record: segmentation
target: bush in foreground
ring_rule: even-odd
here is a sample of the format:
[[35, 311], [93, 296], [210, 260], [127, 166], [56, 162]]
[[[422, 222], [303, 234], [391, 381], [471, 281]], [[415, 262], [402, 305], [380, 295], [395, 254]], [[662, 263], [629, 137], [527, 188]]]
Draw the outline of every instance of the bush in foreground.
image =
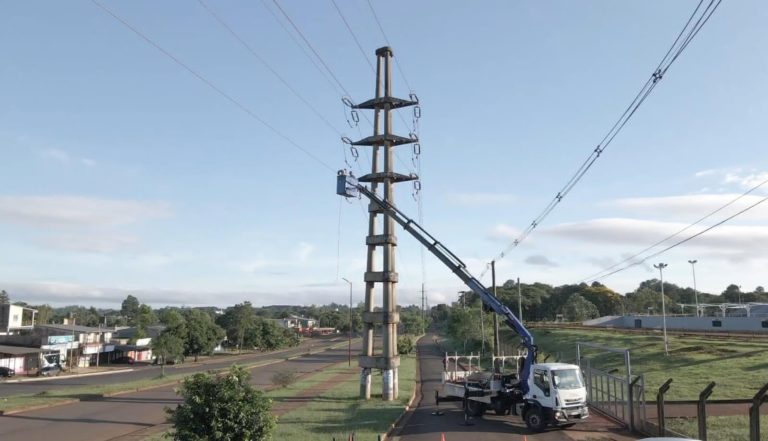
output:
[[233, 366], [229, 372], [219, 376], [203, 373], [199, 373], [185, 379], [179, 392], [184, 401], [174, 410], [168, 409], [169, 419], [175, 429], [167, 435], [174, 440], [183, 441], [261, 441], [270, 439], [276, 423], [275, 417], [271, 413], [272, 401], [249, 384], [250, 373], [240, 366]]

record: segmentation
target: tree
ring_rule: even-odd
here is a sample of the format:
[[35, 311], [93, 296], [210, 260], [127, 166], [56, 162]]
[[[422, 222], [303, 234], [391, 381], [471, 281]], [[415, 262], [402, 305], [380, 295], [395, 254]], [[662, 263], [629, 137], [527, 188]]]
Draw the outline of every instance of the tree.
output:
[[185, 441], [231, 441], [235, 440], [250, 441], [259, 441], [269, 439], [276, 423], [276, 419], [271, 413], [272, 401], [249, 383], [250, 375], [243, 367], [233, 366], [227, 374], [218, 376], [203, 373], [199, 373], [185, 379], [179, 393], [183, 398], [183, 402], [174, 410], [168, 410], [169, 420], [173, 425], [174, 431], [171, 436], [174, 440]]
[[177, 359], [183, 355], [185, 344], [184, 339], [173, 331], [173, 328], [169, 328], [164, 331], [152, 341], [152, 347], [154, 352], [161, 361], [161, 375], [165, 376], [165, 369], [166, 359], [169, 358], [175, 361]]
[[234, 307], [228, 308], [226, 312], [217, 319], [217, 322], [226, 332], [227, 337], [230, 342], [236, 342], [238, 346], [238, 352], [242, 349], [245, 339], [246, 334], [254, 327], [256, 318], [253, 308], [250, 302], [246, 301], [244, 303], [235, 305]]
[[148, 327], [156, 323], [157, 323], [157, 318], [153, 311], [151, 307], [145, 304], [141, 304], [139, 308], [136, 317], [136, 326], [146, 331]]
[[5, 290], [1, 290], [0, 293], [0, 304], [10, 304], [10, 298], [8, 294]]
[[196, 361], [198, 360], [198, 356], [203, 353], [211, 353], [216, 346], [223, 340], [225, 334], [223, 329], [214, 323], [210, 316], [206, 313], [197, 309], [189, 309], [185, 313], [187, 336], [185, 343], [185, 352], [189, 355], [194, 355]]
[[573, 294], [563, 307], [563, 312], [564, 318], [568, 321], [582, 321], [598, 317], [600, 314], [598, 309], [595, 305], [578, 294]]
[[139, 312], [140, 303], [138, 299], [132, 295], [128, 295], [122, 303], [121, 308], [121, 314], [127, 318], [127, 321], [130, 326], [134, 326], [136, 323], [136, 318]]
[[722, 294], [725, 301], [735, 303], [739, 301], [742, 293], [739, 286], [734, 284], [730, 284]]
[[45, 304], [41, 305], [32, 307], [37, 310], [36, 319], [36, 324], [46, 324], [50, 323], [55, 311], [53, 309], [50, 305]]
[[593, 283], [593, 285], [581, 291], [580, 295], [597, 307], [600, 316], [617, 315], [622, 314], [624, 309], [623, 299], [620, 295], [609, 288], [601, 285], [597, 286]]

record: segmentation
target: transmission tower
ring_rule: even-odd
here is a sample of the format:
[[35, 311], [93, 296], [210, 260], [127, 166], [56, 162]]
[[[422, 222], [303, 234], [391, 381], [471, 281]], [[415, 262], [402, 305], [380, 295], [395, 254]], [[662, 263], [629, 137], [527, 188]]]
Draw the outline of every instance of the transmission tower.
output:
[[[398, 370], [400, 362], [397, 350], [397, 325], [400, 321], [396, 300], [396, 284], [398, 280], [395, 263], [395, 247], [397, 243], [394, 221], [378, 205], [371, 202], [368, 207], [369, 225], [366, 241], [367, 249], [367, 265], [364, 280], [366, 285], [365, 300], [363, 346], [359, 361], [361, 371], [360, 398], [371, 399], [371, 369], [379, 369], [383, 372], [382, 398], [385, 402], [399, 398]], [[376, 74], [376, 97], [351, 108], [374, 110], [374, 120], [373, 135], [350, 144], [354, 146], [372, 146], [372, 158], [371, 173], [359, 177], [358, 181], [371, 183], [371, 191], [377, 193], [383, 188], [383, 199], [395, 207], [393, 184], [419, 179], [415, 174], [400, 174], [393, 170], [394, 147], [417, 142], [417, 136], [402, 137], [392, 133], [392, 110], [417, 104], [417, 101], [401, 99], [392, 96], [392, 50], [387, 46], [376, 50], [377, 61]], [[374, 350], [374, 330], [379, 324], [382, 328], [382, 348], [377, 354]], [[383, 310], [374, 311], [374, 296], [377, 284], [381, 285]], [[378, 269], [376, 263], [377, 249], [381, 250], [382, 267]], [[383, 216], [383, 230], [379, 231], [378, 216]], [[380, 166], [383, 159], [383, 171]]]

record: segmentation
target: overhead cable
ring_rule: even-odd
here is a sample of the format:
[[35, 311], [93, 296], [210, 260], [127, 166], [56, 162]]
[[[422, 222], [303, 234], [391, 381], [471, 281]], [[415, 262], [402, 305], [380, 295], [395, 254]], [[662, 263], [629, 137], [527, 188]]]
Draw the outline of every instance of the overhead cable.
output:
[[253, 56], [277, 78], [291, 93], [305, 105], [330, 129], [340, 136], [343, 134], [334, 126], [302, 95], [274, 68], [249, 44], [230, 26], [203, 0], [198, 0], [198, 2], [210, 16], [230, 34], [234, 38]]
[[624, 267], [617, 269], [599, 277], [598, 279], [603, 279], [632, 267], [643, 263], [648, 260], [658, 256], [672, 249], [706, 233], [719, 226], [752, 209], [768, 200], [768, 195], [758, 201], [717, 223], [701, 231], [675, 243], [659, 251], [632, 263]]
[[[718, 7], [722, 0], [710, 0], [706, 7], [700, 11], [704, 0], [701, 0], [659, 64], [623, 113], [572, 176], [549, 203], [529, 225], [525, 228], [521, 234], [498, 255], [492, 260], [499, 261], [526, 239], [546, 218], [580, 181], [624, 127], [658, 84], [664, 77], [667, 71], [688, 46]], [[488, 263], [479, 278], [481, 278], [491, 269]], [[699, 18], [691, 25], [696, 17]]]
[[250, 117], [264, 126], [276, 135], [283, 139], [297, 149], [327, 169], [335, 172], [336, 170], [324, 161], [270, 124], [260, 117], [252, 110], [231, 95], [222, 90], [221, 88], [189, 66], [180, 59], [171, 53], [114, 12], [102, 4], [97, 0], [91, 0], [92, 3], [104, 11], [143, 40], [191, 74], [221, 96], [233, 104]]

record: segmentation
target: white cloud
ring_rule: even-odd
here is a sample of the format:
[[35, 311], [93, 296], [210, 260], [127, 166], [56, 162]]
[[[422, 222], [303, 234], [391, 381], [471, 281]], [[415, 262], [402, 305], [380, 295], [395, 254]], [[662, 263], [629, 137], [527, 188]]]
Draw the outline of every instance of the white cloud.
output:
[[45, 149], [40, 152], [40, 156], [45, 159], [59, 162], [67, 164], [71, 162], [71, 158], [69, 154], [64, 151], [59, 149], [49, 148], [50, 149]]
[[[692, 222], [730, 203], [738, 198], [738, 200], [717, 214], [713, 219], [721, 219], [760, 201], [763, 197], [752, 195], [743, 196], [735, 194], [702, 194], [678, 196], [635, 198], [617, 199], [612, 205], [632, 212], [641, 213], [646, 216], [673, 218], [685, 221]], [[768, 203], [757, 206], [738, 218], [742, 220], [768, 220]]]
[[55, 148], [48, 148], [40, 151], [39, 154], [43, 159], [56, 162], [63, 164], [67, 164], [78, 163], [85, 166], [92, 167], [96, 165], [96, 161], [90, 158], [82, 157], [76, 157], [66, 151]]
[[48, 228], [53, 227], [110, 227], [138, 222], [146, 219], [166, 217], [172, 213], [167, 204], [159, 202], [149, 202], [83, 197], [79, 196], [0, 196], [0, 222], [14, 223], [23, 225]]
[[[700, 171], [694, 174], [696, 178], [704, 178], [717, 177], [719, 183], [725, 185], [732, 187], [735, 185], [738, 188], [744, 190], [750, 189], [768, 180], [768, 171], [762, 171], [755, 169], [731, 168], [725, 168], [721, 169], [712, 169]], [[765, 186], [755, 191], [759, 193], [768, 193], [768, 186]]]
[[539, 266], [556, 267], [559, 265], [552, 261], [543, 255], [530, 255], [525, 259], [525, 263], [532, 265]]
[[[627, 245], [646, 247], [658, 241], [683, 229], [689, 224], [618, 218], [596, 219], [578, 223], [564, 224], [546, 229], [541, 233], [594, 244]], [[743, 254], [754, 253], [763, 253], [768, 246], [768, 226], [721, 225], [686, 243], [685, 246], [693, 246], [711, 250], [727, 251], [733, 253]], [[699, 225], [688, 230], [663, 245], [669, 245], [701, 231], [707, 227]]]
[[515, 239], [521, 235], [521, 231], [511, 226], [504, 224], [496, 224], [489, 232], [487, 236], [489, 239], [496, 240], [506, 240], [511, 241]]
[[312, 244], [302, 242], [299, 244], [298, 257], [299, 262], [305, 262], [309, 259], [310, 255], [314, 252], [315, 248]]
[[506, 193], [495, 193], [475, 192], [473, 193], [450, 193], [446, 195], [449, 202], [466, 206], [493, 206], [513, 203], [517, 198], [515, 195]]
[[71, 251], [103, 253], [109, 253], [121, 250], [138, 242], [138, 238], [134, 236], [115, 233], [97, 233], [93, 232], [87, 233], [49, 234], [34, 240], [39, 244], [47, 248], [57, 249]]

